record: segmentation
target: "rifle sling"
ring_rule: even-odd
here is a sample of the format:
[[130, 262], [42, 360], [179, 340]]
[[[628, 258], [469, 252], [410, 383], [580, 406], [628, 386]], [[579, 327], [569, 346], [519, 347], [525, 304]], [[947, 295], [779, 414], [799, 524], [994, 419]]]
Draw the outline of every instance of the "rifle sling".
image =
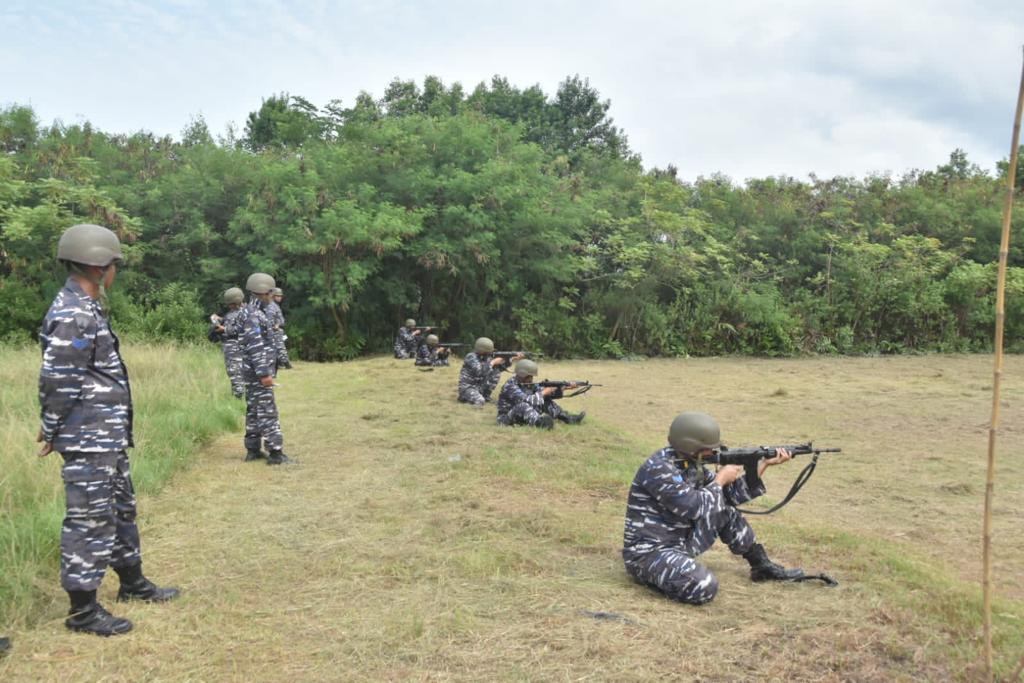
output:
[[816, 468], [819, 454], [815, 453], [811, 461], [799, 474], [788, 492], [782, 501], [767, 510], [756, 510], [737, 508], [736, 509], [743, 514], [758, 515], [766, 515], [777, 511], [789, 503], [802, 488], [810, 478]]

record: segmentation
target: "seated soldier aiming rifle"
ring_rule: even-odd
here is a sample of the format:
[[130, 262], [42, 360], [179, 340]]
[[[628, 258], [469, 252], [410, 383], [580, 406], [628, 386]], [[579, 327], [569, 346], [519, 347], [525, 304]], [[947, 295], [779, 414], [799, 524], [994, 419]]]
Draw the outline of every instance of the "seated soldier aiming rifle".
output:
[[500, 379], [501, 373], [507, 368], [510, 362], [523, 358], [522, 354], [512, 356], [496, 355], [494, 341], [485, 337], [480, 337], [475, 342], [473, 351], [465, 356], [460, 373], [458, 389], [458, 401], [480, 407], [489, 400]]
[[420, 345], [416, 352], [415, 366], [438, 367], [447, 367], [449, 364], [450, 346], [440, 346], [438, 336], [431, 334], [426, 337], [425, 343]]
[[711, 416], [700, 412], [683, 412], [671, 424], [668, 436], [669, 445], [650, 456], [638, 470], [631, 486], [626, 513], [623, 554], [626, 571], [638, 581], [680, 602], [697, 605], [709, 602], [716, 596], [719, 583], [713, 573], [695, 559], [721, 538], [733, 553], [749, 561], [751, 581], [798, 581], [817, 579], [833, 586], [836, 582], [825, 574], [809, 576], [799, 569], [787, 569], [770, 561], [747, 521], [736, 506], [762, 495], [765, 490], [760, 478], [766, 468], [787, 462], [793, 456], [787, 447], [751, 450], [759, 456], [763, 450], [772, 456], [757, 459], [756, 477], [744, 477], [744, 467], [736, 464], [724, 465], [715, 474], [704, 467], [704, 458], [715, 459], [715, 449], [722, 448], [719, 425]]
[[549, 429], [553, 428], [555, 420], [570, 424], [580, 424], [585, 416], [585, 412], [573, 415], [563, 410], [554, 400], [564, 396], [563, 390], [589, 388], [590, 383], [572, 382], [547, 382], [535, 383], [534, 379], [538, 372], [538, 365], [534, 360], [522, 359], [515, 364], [515, 375], [507, 381], [500, 392], [497, 408], [497, 422], [504, 426], [526, 425]]

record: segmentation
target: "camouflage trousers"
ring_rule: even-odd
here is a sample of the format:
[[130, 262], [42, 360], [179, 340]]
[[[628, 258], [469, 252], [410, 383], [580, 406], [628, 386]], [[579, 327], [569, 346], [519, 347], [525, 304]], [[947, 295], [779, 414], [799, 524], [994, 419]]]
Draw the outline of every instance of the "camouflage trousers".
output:
[[566, 412], [552, 400], [546, 398], [540, 410], [527, 403], [519, 403], [506, 413], [498, 415], [497, 419], [499, 424], [507, 426], [525, 425], [536, 426], [541, 416], [546, 413], [556, 420]]
[[239, 345], [238, 340], [234, 339], [226, 340], [222, 341], [222, 349], [225, 361], [226, 371], [230, 381], [233, 395], [237, 397], [243, 396], [245, 392], [245, 381], [243, 377], [243, 357]]
[[262, 440], [269, 451], [279, 451], [283, 449], [283, 435], [280, 424], [273, 387], [265, 387], [258, 381], [248, 381], [246, 385], [246, 400], [247, 406], [245, 424], [244, 444], [247, 450], [251, 451], [260, 450]]
[[464, 403], [469, 403], [476, 406], [484, 405], [488, 401], [496, 385], [482, 386], [484, 387], [472, 386], [460, 386], [458, 396], [458, 401]]
[[139, 532], [136, 523], [136, 503], [127, 454], [123, 451], [94, 453], [69, 452], [62, 454], [64, 461], [62, 472], [66, 497], [66, 511], [61, 534], [61, 585], [67, 591], [92, 591], [98, 588], [108, 566], [121, 567], [134, 565], [141, 561]]
[[290, 365], [290, 358], [285, 344], [287, 337], [281, 329], [275, 331], [274, 338], [276, 350], [276, 362], [278, 366], [285, 366]]
[[718, 580], [708, 568], [697, 562], [695, 558], [707, 550], [719, 536], [734, 554], [741, 555], [748, 551], [755, 541], [754, 532], [745, 519], [734, 507], [726, 506], [722, 511], [707, 519], [698, 520], [691, 536], [679, 546], [665, 546], [643, 553], [635, 553], [626, 548], [623, 553], [627, 572], [638, 581], [653, 588], [678, 601], [690, 604], [703, 604], [711, 601], [718, 593]]

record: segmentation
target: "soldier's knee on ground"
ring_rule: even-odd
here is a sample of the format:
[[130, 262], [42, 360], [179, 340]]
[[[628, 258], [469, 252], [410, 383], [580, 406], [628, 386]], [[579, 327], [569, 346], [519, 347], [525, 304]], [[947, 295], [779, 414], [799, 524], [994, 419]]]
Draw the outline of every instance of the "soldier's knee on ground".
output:
[[692, 574], [667, 582], [664, 588], [666, 594], [673, 599], [687, 604], [698, 605], [709, 603], [716, 597], [719, 587], [717, 577], [709, 570], [699, 566]]

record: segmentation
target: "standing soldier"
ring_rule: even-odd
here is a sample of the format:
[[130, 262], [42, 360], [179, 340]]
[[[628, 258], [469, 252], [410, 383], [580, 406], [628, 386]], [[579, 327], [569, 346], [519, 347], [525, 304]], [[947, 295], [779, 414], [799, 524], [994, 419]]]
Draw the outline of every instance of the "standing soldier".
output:
[[248, 462], [262, 458], [261, 442], [266, 444], [268, 450], [267, 465], [275, 465], [296, 462], [283, 453], [283, 437], [273, 390], [274, 382], [273, 376], [276, 354], [273, 331], [266, 312], [275, 284], [274, 279], [266, 273], [253, 273], [247, 280], [246, 289], [253, 295], [240, 314], [240, 346], [243, 358], [243, 375], [246, 387], [246, 401], [247, 405], [244, 441], [247, 453], [244, 460]]
[[222, 346], [226, 369], [231, 385], [233, 395], [237, 398], [243, 398], [245, 390], [245, 384], [242, 374], [242, 356], [239, 344], [239, 336], [240, 330], [238, 324], [244, 299], [244, 294], [240, 288], [232, 287], [225, 291], [223, 295], [223, 302], [227, 307], [227, 311], [223, 317], [213, 316], [214, 330], [219, 336]]
[[[585, 418], [585, 411], [575, 415], [565, 412], [554, 400], [563, 396], [562, 387], [537, 387], [534, 383], [534, 378], [538, 372], [538, 363], [524, 358], [515, 364], [515, 375], [506, 382], [499, 395], [497, 410], [497, 420], [499, 424], [508, 426], [525, 425], [551, 429], [555, 419], [570, 424], [579, 424]], [[564, 387], [571, 390], [577, 387], [572, 383]]]
[[446, 367], [449, 365], [449, 349], [445, 347], [439, 347], [439, 338], [435, 335], [431, 334], [426, 337], [425, 343], [416, 350], [415, 366]]
[[416, 323], [414, 319], [406, 319], [404, 326], [400, 327], [396, 336], [394, 344], [394, 357], [397, 359], [406, 359], [413, 358], [416, 352], [418, 337], [422, 331], [416, 328]]
[[481, 337], [474, 342], [474, 351], [466, 355], [460, 373], [458, 391], [458, 401], [471, 404], [475, 406], [481, 406], [490, 399], [491, 394], [499, 382], [502, 371], [506, 368], [508, 361], [500, 357], [490, 358], [495, 349], [493, 341], [489, 338]]
[[64, 625], [71, 630], [109, 636], [131, 631], [131, 621], [111, 615], [96, 599], [97, 590], [109, 565], [121, 578], [117, 600], [168, 601], [180, 595], [177, 588], [159, 588], [143, 576], [135, 497], [126, 449], [132, 447], [133, 410], [128, 373], [120, 355], [118, 337], [113, 333], [103, 306], [106, 289], [112, 286], [122, 256], [119, 240], [113, 232], [101, 226], [82, 224], [67, 229], [59, 239], [57, 257], [68, 269], [68, 278], [46, 314], [39, 336], [43, 352], [39, 383], [42, 423], [37, 440], [42, 443], [41, 458], [56, 450], [64, 460], [62, 471], [66, 497], [66, 511], [61, 534], [61, 584], [70, 596], [71, 609]]
[[284, 325], [285, 321], [280, 304], [283, 299], [283, 292], [281, 288], [275, 287], [272, 292], [273, 296], [266, 309], [267, 315], [272, 327], [275, 347], [275, 366], [291, 369], [291, 366], [285, 343], [287, 337], [284, 332]]
[[[733, 553], [749, 561], [751, 581], [792, 581], [806, 578], [802, 570], [785, 568], [770, 561], [747, 521], [735, 507], [765, 493], [762, 484], [752, 491], [744, 478], [744, 469], [737, 465], [725, 465], [714, 474], [700, 463], [700, 457], [709, 455], [721, 445], [719, 424], [710, 415], [699, 412], [683, 412], [674, 419], [668, 433], [669, 446], [653, 453], [638, 470], [631, 486], [626, 513], [623, 554], [626, 570], [633, 578], [680, 602], [697, 605], [709, 602], [717, 595], [718, 581], [714, 574], [695, 559], [721, 538]], [[758, 474], [763, 474], [765, 468], [787, 462], [792, 456], [786, 449], [778, 448], [773, 458], [760, 461]]]

